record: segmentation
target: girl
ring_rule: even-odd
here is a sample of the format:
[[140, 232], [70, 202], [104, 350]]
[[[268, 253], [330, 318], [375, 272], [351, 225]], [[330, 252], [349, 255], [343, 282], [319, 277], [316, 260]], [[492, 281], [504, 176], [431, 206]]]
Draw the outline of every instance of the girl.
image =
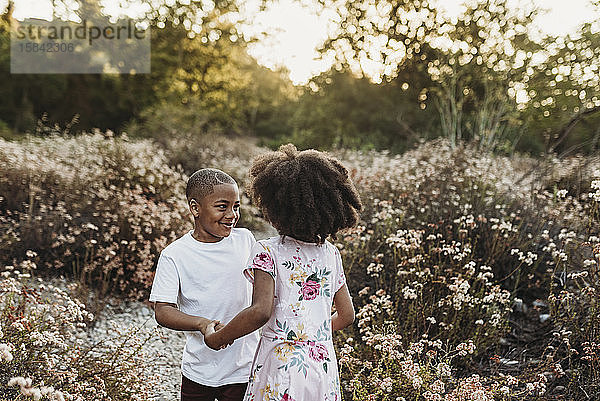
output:
[[[289, 144], [257, 158], [250, 169], [250, 195], [281, 235], [255, 243], [244, 275], [253, 283], [252, 305], [241, 312], [222, 329], [215, 331], [213, 323], [206, 328], [205, 343], [215, 350], [263, 326], [261, 337], [254, 359], [249, 384], [243, 400], [250, 401], [330, 401], [341, 400], [338, 369], [332, 339], [332, 331], [344, 328], [354, 322], [354, 307], [346, 284], [339, 250], [325, 238], [356, 224], [361, 204], [358, 194], [350, 180], [346, 168], [333, 158], [314, 150], [298, 152], [293, 145]], [[331, 316], [332, 303], [337, 311]]]

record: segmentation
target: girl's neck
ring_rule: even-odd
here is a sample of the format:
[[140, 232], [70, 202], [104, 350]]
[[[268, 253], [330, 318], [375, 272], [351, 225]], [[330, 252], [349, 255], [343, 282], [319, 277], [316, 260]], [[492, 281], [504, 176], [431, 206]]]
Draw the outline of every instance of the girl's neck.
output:
[[282, 233], [278, 234], [281, 236], [282, 241], [285, 241], [285, 239], [289, 239], [297, 242], [309, 245], [318, 245], [317, 241], [304, 239], [294, 237], [287, 234], [280, 234]]

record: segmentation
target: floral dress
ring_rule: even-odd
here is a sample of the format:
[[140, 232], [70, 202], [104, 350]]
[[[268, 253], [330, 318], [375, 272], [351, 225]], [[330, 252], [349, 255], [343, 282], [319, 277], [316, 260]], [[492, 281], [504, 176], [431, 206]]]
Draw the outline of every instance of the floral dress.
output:
[[280, 236], [256, 242], [252, 251], [248, 266], [243, 274], [253, 282], [253, 269], [260, 269], [270, 274], [275, 282], [274, 312], [262, 331], [261, 338], [255, 355], [244, 401], [332, 401], [341, 400], [338, 367], [332, 340], [331, 311], [334, 294], [346, 283], [338, 248], [327, 242], [321, 245], [299, 241], [289, 237]]

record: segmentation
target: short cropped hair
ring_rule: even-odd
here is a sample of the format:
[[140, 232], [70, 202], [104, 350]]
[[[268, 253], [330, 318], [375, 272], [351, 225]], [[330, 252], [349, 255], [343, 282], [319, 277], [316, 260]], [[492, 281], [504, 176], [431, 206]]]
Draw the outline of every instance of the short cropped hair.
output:
[[288, 144], [280, 147], [278, 151], [269, 152], [258, 157], [254, 160], [250, 170], [250, 182], [248, 192], [257, 206], [262, 210], [264, 215], [282, 235], [308, 242], [322, 243], [330, 236], [334, 237], [339, 230], [354, 226], [358, 220], [358, 212], [362, 207], [358, 193], [350, 179], [346, 168], [336, 159], [322, 152], [312, 150], [298, 151], [294, 145]]
[[214, 186], [224, 184], [232, 184], [237, 185], [236, 181], [231, 176], [220, 170], [212, 168], [204, 168], [193, 173], [188, 180], [186, 190], [186, 195], [188, 202], [193, 198], [199, 200], [208, 195], [214, 193]]

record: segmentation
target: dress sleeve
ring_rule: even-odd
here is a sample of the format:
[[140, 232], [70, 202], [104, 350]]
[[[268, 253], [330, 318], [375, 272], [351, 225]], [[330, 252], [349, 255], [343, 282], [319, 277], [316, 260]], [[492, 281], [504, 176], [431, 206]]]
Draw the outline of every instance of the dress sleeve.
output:
[[244, 270], [244, 275], [252, 284], [254, 281], [254, 269], [258, 269], [267, 272], [275, 281], [276, 273], [274, 260], [270, 248], [259, 241], [255, 243], [251, 251], [247, 264], [247, 266]]
[[339, 251], [337, 247], [333, 246], [335, 257], [335, 262], [336, 270], [334, 278], [336, 280], [333, 284], [334, 294], [346, 283], [346, 279], [343, 267], [341, 256]]

